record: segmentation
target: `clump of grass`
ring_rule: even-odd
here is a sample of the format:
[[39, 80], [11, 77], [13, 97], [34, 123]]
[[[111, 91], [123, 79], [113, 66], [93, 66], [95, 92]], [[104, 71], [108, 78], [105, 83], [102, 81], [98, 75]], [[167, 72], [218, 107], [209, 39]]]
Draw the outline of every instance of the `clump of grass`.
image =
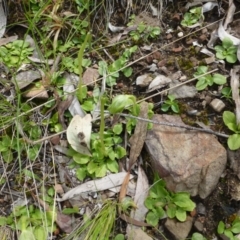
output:
[[93, 239], [104, 240], [113, 238], [112, 234], [114, 229], [114, 225], [116, 218], [118, 202], [116, 201], [107, 200], [102, 206], [94, 211], [93, 212], [91, 217], [87, 216], [85, 216], [83, 221], [82, 221], [80, 226], [79, 226], [68, 236], [63, 240], [72, 240], [79, 239], [80, 235], [82, 240], [88, 240]]

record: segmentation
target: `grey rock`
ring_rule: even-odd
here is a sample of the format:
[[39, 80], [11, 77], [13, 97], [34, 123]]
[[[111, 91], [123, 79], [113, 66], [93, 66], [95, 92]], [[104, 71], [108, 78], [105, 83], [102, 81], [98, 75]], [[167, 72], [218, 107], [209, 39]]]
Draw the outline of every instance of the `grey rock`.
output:
[[233, 151], [229, 149], [227, 150], [228, 158], [230, 163], [230, 167], [240, 180], [240, 149], [236, 150], [237, 151]]
[[[175, 88], [171, 90], [169, 90], [169, 94], [174, 95], [176, 99], [187, 98], [193, 98], [197, 93], [197, 91], [195, 87], [194, 86], [182, 85], [182, 86]], [[170, 83], [169, 87], [171, 88], [175, 86], [180, 84], [181, 83], [177, 80], [176, 80], [171, 83]]]
[[[213, 135], [205, 133], [187, 130], [187, 129], [155, 124], [152, 129], [148, 131], [145, 143], [150, 156], [152, 167], [158, 172], [159, 176], [166, 181], [166, 185], [169, 190], [174, 192], [183, 191], [187, 191], [193, 196], [199, 195], [203, 199], [207, 197], [217, 185], [219, 179], [225, 168], [227, 160], [226, 152], [225, 148], [221, 145]], [[179, 125], [186, 126], [179, 116], [161, 115], [154, 115], [153, 120], [163, 123], [170, 123], [174, 125]]]
[[145, 87], [149, 85], [152, 81], [153, 80], [152, 76], [148, 74], [143, 74], [145, 75], [138, 76], [136, 80], [136, 85], [141, 87]]
[[33, 82], [34, 80], [41, 79], [42, 76], [41, 75], [39, 71], [37, 69], [36, 71], [32, 70], [27, 70], [29, 71], [24, 71], [17, 74], [15, 78], [15, 80], [13, 77], [12, 82], [15, 84], [17, 84], [19, 89], [21, 89], [27, 86]]
[[192, 227], [193, 222], [193, 218], [189, 216], [188, 216], [185, 222], [180, 222], [174, 219], [169, 219], [169, 217], [165, 223], [165, 226], [168, 230], [170, 232], [173, 234], [175, 239], [178, 240], [185, 240], [189, 233]]

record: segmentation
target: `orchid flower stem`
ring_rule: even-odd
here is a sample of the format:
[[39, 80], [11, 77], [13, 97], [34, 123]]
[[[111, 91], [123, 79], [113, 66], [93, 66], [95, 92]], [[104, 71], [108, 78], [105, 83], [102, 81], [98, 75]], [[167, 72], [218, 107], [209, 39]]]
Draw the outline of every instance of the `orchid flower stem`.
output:
[[102, 147], [101, 147], [103, 155], [105, 155], [104, 137], [105, 120], [104, 117], [105, 119], [104, 108], [105, 98], [103, 97], [101, 97], [100, 115], [101, 120], [100, 125], [100, 130], [99, 134]]
[[79, 71], [79, 81], [78, 85], [79, 97], [80, 102], [82, 102], [82, 89], [81, 91], [83, 84], [82, 78], [83, 70], [82, 63], [84, 51], [87, 45], [87, 44], [91, 38], [91, 34], [88, 32], [82, 45], [78, 53], [78, 57]]

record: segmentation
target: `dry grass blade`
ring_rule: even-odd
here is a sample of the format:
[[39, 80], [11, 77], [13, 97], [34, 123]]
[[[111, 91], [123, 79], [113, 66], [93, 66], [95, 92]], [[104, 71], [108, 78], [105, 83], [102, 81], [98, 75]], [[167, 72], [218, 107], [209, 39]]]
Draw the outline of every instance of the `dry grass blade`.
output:
[[237, 124], [240, 123], [240, 104], [239, 87], [239, 78], [240, 66], [236, 66], [235, 68], [231, 69], [230, 76], [231, 74], [231, 85], [232, 93], [232, 97], [235, 102], [236, 106], [236, 116]]

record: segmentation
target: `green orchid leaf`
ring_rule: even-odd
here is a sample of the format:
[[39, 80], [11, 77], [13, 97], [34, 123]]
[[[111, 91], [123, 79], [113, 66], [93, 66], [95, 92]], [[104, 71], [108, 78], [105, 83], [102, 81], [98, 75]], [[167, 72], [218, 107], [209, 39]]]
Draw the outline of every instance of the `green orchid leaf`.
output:
[[231, 39], [226, 37], [222, 40], [222, 45], [224, 49], [227, 49], [233, 46], [233, 43]]
[[179, 207], [176, 211], [176, 218], [181, 222], [182, 222], [186, 221], [187, 215], [186, 216], [186, 211], [185, 211], [180, 208]]
[[233, 222], [232, 227], [230, 228], [233, 233], [236, 234], [240, 233], [240, 221], [238, 218], [238, 221]]
[[155, 213], [151, 211], [147, 213], [149, 214], [146, 215], [146, 219], [147, 223], [152, 225], [153, 226], [157, 226], [159, 219], [158, 215]]
[[169, 109], [170, 107], [171, 106], [165, 103], [163, 105], [162, 103], [161, 109], [163, 112], [167, 112]]
[[113, 128], [113, 132], [118, 135], [123, 131], [123, 127], [121, 123], [117, 124], [115, 124]]
[[108, 107], [109, 112], [113, 114], [122, 112], [123, 111], [125, 107], [136, 104], [136, 100], [135, 96], [131, 95], [118, 95], [112, 100], [112, 104]]
[[225, 125], [230, 124], [228, 123], [232, 123], [236, 124], [236, 118], [235, 114], [229, 111], [224, 111], [223, 116], [223, 120]]
[[234, 135], [230, 135], [227, 142], [228, 144], [229, 149], [232, 150], [236, 150], [240, 148], [240, 134], [232, 134]]
[[224, 52], [217, 52], [216, 55], [217, 58], [221, 60], [225, 59], [227, 57], [222, 53]]
[[167, 214], [169, 218], [174, 218], [176, 216], [176, 212], [177, 208], [175, 204], [169, 204], [167, 207]]
[[213, 82], [219, 85], [222, 85], [226, 83], [226, 77], [220, 74], [213, 74]]
[[207, 240], [202, 234], [198, 233], [193, 233], [192, 238], [191, 236], [191, 240]]
[[198, 81], [196, 85], [196, 89], [199, 91], [200, 91], [206, 88], [208, 85], [207, 81], [204, 79], [202, 79]]
[[171, 105], [171, 108], [173, 112], [178, 113], [179, 113], [180, 109], [179, 111], [179, 107], [177, 103], [175, 103]]
[[113, 160], [114, 161], [108, 161], [106, 162], [107, 168], [108, 170], [114, 173], [117, 173], [119, 170], [119, 166], [117, 162]]
[[81, 167], [77, 169], [76, 172], [76, 177], [81, 181], [83, 181], [86, 177], [87, 173], [86, 168]]
[[226, 58], [227, 62], [231, 63], [235, 63], [237, 60], [237, 55], [235, 54], [236, 55], [231, 54], [229, 55], [227, 55]]

